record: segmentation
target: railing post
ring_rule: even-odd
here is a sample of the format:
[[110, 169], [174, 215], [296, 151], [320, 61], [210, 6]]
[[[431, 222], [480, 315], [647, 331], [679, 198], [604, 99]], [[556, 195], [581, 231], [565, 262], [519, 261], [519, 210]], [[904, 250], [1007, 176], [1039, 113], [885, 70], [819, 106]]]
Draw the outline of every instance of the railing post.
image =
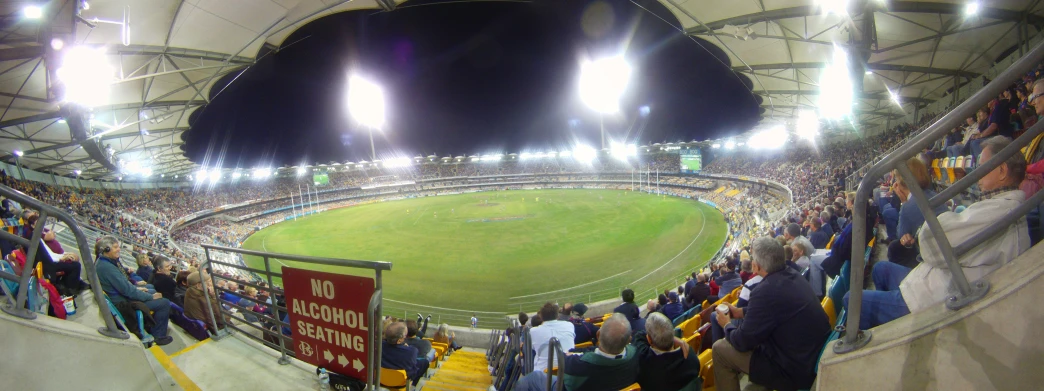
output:
[[[277, 362], [282, 365], [286, 365], [290, 363], [282, 332], [282, 325], [276, 322], [280, 351], [281, 355]], [[270, 261], [268, 256], [264, 256], [263, 258], [266, 274], [269, 289], [274, 289], [273, 281], [271, 274]], [[269, 292], [269, 296], [272, 300], [273, 307], [278, 306], [277, 301], [273, 298], [275, 297], [274, 292]], [[275, 317], [279, 322], [280, 320], [278, 308], [273, 308]]]
[[[209, 290], [203, 277], [207, 265], [211, 265], [211, 259], [209, 249], [204, 248], [205, 250], [205, 262], [198, 271], [199, 272], [201, 283], [205, 285], [202, 288], [209, 312], [215, 331], [211, 337], [214, 340], [219, 340], [230, 334], [227, 330], [218, 327], [217, 320], [210, 296]], [[214, 273], [213, 269], [209, 280], [213, 285], [217, 285], [214, 279]], [[218, 302], [219, 307], [216, 312], [221, 315], [220, 300], [215, 298]], [[215, 295], [217, 295], [217, 291], [215, 289]]]

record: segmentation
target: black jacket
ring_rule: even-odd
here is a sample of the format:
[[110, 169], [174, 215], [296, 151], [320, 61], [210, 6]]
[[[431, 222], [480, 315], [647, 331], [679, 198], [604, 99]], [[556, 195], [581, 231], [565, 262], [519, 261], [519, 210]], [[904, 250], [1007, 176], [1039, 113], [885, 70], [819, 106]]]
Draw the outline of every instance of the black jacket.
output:
[[422, 367], [418, 364], [418, 356], [416, 348], [405, 344], [395, 345], [382, 341], [381, 362], [381, 367], [389, 369], [398, 370], [400, 369], [405, 370], [409, 379], [414, 380], [419, 379], [427, 370], [426, 366]]
[[162, 294], [163, 297], [171, 301], [175, 301], [175, 293], [177, 285], [174, 279], [168, 275], [157, 273], [153, 273], [152, 283], [156, 291]]
[[686, 389], [696, 390], [701, 389], [698, 382], [691, 387], [685, 387], [699, 379], [701, 364], [697, 355], [690, 346], [685, 345], [679, 350], [657, 355], [650, 346], [644, 331], [636, 334], [632, 340], [632, 344], [636, 347], [639, 364], [639, 371], [637, 381], [643, 391], [668, 390], [672, 391]]
[[686, 301], [690, 302], [689, 307], [694, 307], [704, 302], [710, 294], [710, 289], [706, 282], [702, 282], [694, 285], [686, 294]]
[[807, 281], [790, 268], [784, 266], [783, 270], [767, 275], [750, 294], [749, 302], [744, 311], [743, 323], [726, 325], [725, 337], [739, 352], [753, 352], [750, 363], [750, 377], [752, 382], [775, 390], [790, 390], [810, 387], [815, 378], [815, 364], [832, 329], [825, 313]]
[[640, 318], [640, 309], [635, 303], [631, 302], [626, 302], [616, 307], [613, 311], [615, 313], [619, 313], [623, 314], [630, 320], [634, 320]]

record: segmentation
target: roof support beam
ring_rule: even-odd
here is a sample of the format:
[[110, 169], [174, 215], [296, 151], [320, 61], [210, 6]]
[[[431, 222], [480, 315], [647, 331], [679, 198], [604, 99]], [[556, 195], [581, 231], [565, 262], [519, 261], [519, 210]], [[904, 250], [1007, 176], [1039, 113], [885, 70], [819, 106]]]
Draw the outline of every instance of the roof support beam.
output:
[[249, 65], [254, 63], [253, 59], [242, 56], [238, 56], [230, 58], [229, 54], [201, 50], [145, 45], [130, 45], [128, 46], [116, 45], [117, 54], [124, 55], [142, 55], [144, 56], [165, 55], [195, 60], [199, 60], [216, 61], [230, 64], [245, 65]]
[[[753, 93], [761, 95], [820, 95], [820, 90], [774, 90], [762, 91], [754, 90]], [[865, 93], [855, 97], [859, 99], [890, 100], [890, 96], [884, 95], [880, 95], [883, 93]], [[915, 97], [908, 97], [900, 96], [900, 99], [905, 102], [930, 103], [934, 102], [934, 100]]]
[[[980, 75], [974, 72], [963, 70], [946, 69], [930, 67], [913, 66], [894, 64], [870, 63], [866, 65], [868, 69], [878, 71], [893, 71], [934, 74], [952, 76], [956, 75], [961, 77], [974, 78]], [[824, 68], [828, 65], [825, 63], [807, 63], [796, 63], [756, 64], [748, 66], [754, 70], [766, 70], [796, 68], [799, 69], [811, 69]], [[733, 71], [742, 71], [748, 68], [745, 66], [734, 66]]]
[[[761, 22], [820, 15], [821, 11], [818, 7], [810, 5], [772, 10], [728, 18], [709, 22], [687, 29], [686, 33], [691, 34], [704, 33], [720, 29], [726, 25], [744, 26]], [[959, 15], [963, 13], [965, 4], [961, 3], [938, 3], [907, 1], [894, 1], [888, 3], [887, 6], [872, 2], [867, 6], [875, 12], [906, 13], [954, 14]], [[1021, 12], [989, 7], [981, 7], [978, 16], [982, 18], [1016, 22], [1025, 19], [1032, 25], [1044, 25], [1044, 18], [1031, 14], [1025, 14]]]

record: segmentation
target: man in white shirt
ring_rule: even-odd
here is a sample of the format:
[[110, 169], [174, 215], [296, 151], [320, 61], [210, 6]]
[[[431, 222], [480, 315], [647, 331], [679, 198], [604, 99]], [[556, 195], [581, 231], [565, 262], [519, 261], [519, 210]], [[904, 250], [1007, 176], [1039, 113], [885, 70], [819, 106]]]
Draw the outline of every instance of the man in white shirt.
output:
[[541, 372], [548, 367], [548, 351], [550, 339], [553, 337], [558, 339], [561, 345], [563, 351], [567, 352], [574, 348], [575, 330], [574, 325], [569, 322], [556, 319], [560, 308], [555, 304], [548, 301], [538, 312], [541, 318], [545, 320], [542, 324], [529, 330], [533, 348], [536, 353], [534, 361], [534, 371]]

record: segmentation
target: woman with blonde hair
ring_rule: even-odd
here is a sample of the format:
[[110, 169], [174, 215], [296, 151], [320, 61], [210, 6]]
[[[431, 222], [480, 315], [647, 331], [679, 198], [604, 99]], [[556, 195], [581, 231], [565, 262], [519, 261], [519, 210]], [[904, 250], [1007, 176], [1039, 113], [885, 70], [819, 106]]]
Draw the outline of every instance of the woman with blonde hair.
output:
[[455, 334], [449, 330], [449, 326], [446, 323], [440, 324], [436, 332], [433, 337], [433, 342], [443, 343], [447, 344], [452, 350], [457, 350], [462, 347], [454, 342]]

